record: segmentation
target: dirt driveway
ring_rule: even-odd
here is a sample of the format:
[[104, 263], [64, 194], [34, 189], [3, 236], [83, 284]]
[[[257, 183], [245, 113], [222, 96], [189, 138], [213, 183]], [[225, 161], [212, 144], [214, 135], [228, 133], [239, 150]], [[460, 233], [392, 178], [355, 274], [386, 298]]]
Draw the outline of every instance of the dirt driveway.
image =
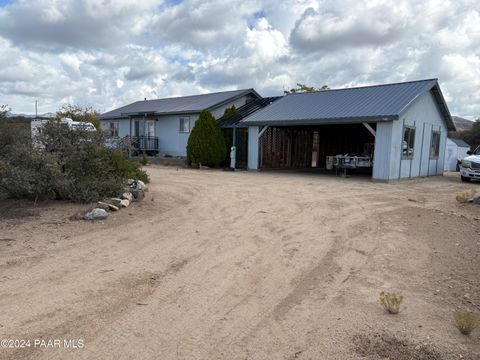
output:
[[[452, 324], [452, 311], [459, 306], [480, 313], [480, 206], [456, 204], [455, 194], [475, 187], [480, 193], [480, 184], [463, 184], [455, 177], [436, 178], [390, 184], [375, 184], [365, 179], [346, 179], [308, 174], [228, 172], [180, 169], [150, 166], [152, 183], [146, 200], [118, 213], [113, 213], [107, 221], [94, 223], [69, 221], [68, 217], [81, 207], [59, 203], [39, 204], [34, 209], [30, 203], [3, 201], [0, 208], [0, 338], [32, 340], [30, 347], [19, 349], [0, 349], [1, 359], [361, 359], [480, 359], [480, 328], [465, 338]], [[377, 301], [381, 290], [399, 291], [404, 295], [406, 309], [396, 316], [385, 314]], [[64, 349], [64, 339], [77, 341], [78, 349]], [[47, 348], [47, 340], [61, 339], [62, 345]], [[34, 346], [34, 339], [44, 339], [44, 343]]]

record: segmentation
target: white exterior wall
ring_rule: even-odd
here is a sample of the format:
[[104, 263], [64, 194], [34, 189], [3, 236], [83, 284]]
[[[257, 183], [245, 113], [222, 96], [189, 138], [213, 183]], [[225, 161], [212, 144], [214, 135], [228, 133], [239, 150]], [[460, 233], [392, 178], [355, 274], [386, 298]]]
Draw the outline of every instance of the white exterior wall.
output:
[[248, 126], [248, 151], [247, 170], [258, 170], [259, 158], [259, 140], [258, 136], [260, 131], [260, 126]]
[[[429, 91], [420, 97], [401, 115], [400, 119], [392, 122], [382, 123], [377, 123], [377, 132], [375, 154], [375, 161], [373, 174], [373, 178], [379, 180], [390, 180], [410, 178], [421, 176], [429, 176], [442, 175], [444, 167], [445, 149], [447, 130], [445, 122], [437, 106], [432, 94]], [[415, 128], [414, 154], [412, 159], [402, 159], [403, 132], [404, 126], [410, 126]], [[432, 137], [432, 131], [440, 131], [440, 152], [438, 158], [434, 159], [430, 159], [430, 149]], [[391, 134], [390, 141], [387, 137]]]
[[454, 142], [447, 138], [446, 144], [444, 164], [444, 171], [457, 171], [457, 165], [458, 161], [468, 156], [467, 152], [471, 149], [468, 147], [460, 147]]

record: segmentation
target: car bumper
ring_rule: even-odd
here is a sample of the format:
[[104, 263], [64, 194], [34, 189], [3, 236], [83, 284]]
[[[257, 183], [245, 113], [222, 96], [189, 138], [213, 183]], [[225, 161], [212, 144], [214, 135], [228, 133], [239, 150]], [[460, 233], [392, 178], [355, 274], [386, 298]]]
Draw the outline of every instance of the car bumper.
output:
[[461, 176], [470, 178], [475, 179], [479, 179], [480, 181], [480, 169], [478, 169], [466, 168], [461, 166], [460, 169]]

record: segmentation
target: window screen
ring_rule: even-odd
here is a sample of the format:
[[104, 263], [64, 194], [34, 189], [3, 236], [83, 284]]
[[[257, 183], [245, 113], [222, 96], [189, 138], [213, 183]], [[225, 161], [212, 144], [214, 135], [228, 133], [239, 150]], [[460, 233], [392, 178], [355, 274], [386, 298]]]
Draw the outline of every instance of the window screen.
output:
[[432, 134], [431, 144], [430, 155], [431, 158], [437, 158], [439, 157], [440, 143], [440, 132], [438, 131], [433, 131]]
[[180, 120], [180, 132], [186, 133], [190, 132], [190, 118], [188, 117], [181, 117]]
[[402, 147], [402, 157], [405, 159], [412, 159], [414, 155], [415, 132], [415, 128], [411, 127], [405, 127], [404, 129]]

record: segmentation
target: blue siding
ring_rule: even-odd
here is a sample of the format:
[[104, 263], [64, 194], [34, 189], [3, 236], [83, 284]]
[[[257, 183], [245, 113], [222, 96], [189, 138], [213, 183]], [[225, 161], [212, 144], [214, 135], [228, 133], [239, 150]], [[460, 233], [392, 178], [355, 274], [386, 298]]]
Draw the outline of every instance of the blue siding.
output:
[[[421, 96], [400, 116], [400, 120], [382, 123], [377, 123], [377, 133], [375, 147], [375, 159], [373, 173], [373, 180], [392, 180], [428, 176], [443, 175], [445, 147], [446, 143], [447, 129], [444, 118], [439, 110], [434, 98], [430, 91]], [[414, 127], [415, 131], [414, 154], [412, 159], [402, 159], [403, 130], [405, 126]], [[441, 136], [440, 140], [440, 153], [437, 159], [430, 159], [430, 152], [433, 130], [440, 131]]]

